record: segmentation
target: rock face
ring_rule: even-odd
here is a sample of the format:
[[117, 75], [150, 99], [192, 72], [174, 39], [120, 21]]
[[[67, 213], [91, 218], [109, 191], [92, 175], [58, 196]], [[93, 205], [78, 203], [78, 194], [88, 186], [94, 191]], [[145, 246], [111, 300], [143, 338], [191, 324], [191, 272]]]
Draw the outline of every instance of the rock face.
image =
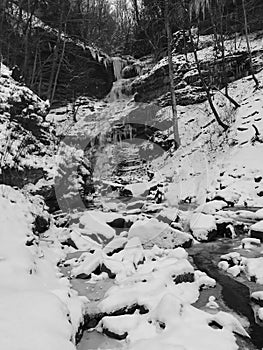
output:
[[[66, 99], [71, 99], [77, 96], [84, 95], [93, 96], [98, 98], [102, 98], [107, 95], [111, 88], [114, 80], [113, 66], [108, 56], [100, 51], [84, 44], [65, 35], [63, 35], [59, 38], [56, 30], [46, 25], [40, 20], [35, 18], [35, 23], [30, 33], [30, 44], [33, 47], [28, 50], [28, 57], [27, 70], [25, 79], [27, 84], [42, 98], [50, 98], [50, 88], [52, 91], [56, 78], [57, 80], [57, 85], [55, 93], [55, 101], [63, 101]], [[7, 15], [3, 24], [3, 35], [9, 35], [9, 40], [12, 44], [16, 54], [12, 59], [8, 53], [8, 45], [4, 43], [2, 50], [4, 56], [9, 58], [8, 64], [12, 66], [16, 63], [20, 68], [24, 66], [25, 54], [21, 45], [22, 40], [19, 31], [15, 31], [12, 23], [16, 14], [15, 13]], [[55, 77], [54, 68], [56, 73], [59, 70], [58, 78]], [[58, 57], [64, 57], [60, 64]]]
[[45, 121], [45, 117], [49, 106], [37, 96], [29, 89], [11, 78], [11, 73], [6, 66], [2, 65], [1, 69], [0, 84], [0, 126], [2, 138], [0, 143], [1, 167], [0, 182], [6, 184], [13, 186], [22, 187], [28, 184], [34, 184], [48, 173], [51, 163], [53, 149], [55, 139], [54, 130], [51, 124]]
[[137, 76], [138, 74], [138, 69], [137, 69], [135, 64], [131, 65], [129, 65], [123, 68], [122, 73], [122, 77], [125, 79], [133, 78]]
[[[191, 60], [187, 61], [183, 55], [176, 55], [174, 62], [174, 80], [178, 105], [186, 105], [200, 103], [206, 100], [206, 95], [202, 86], [195, 63]], [[168, 64], [166, 59], [163, 59], [150, 71], [142, 76], [134, 80], [132, 84], [132, 91], [139, 96], [139, 100], [144, 102], [157, 100], [159, 105], [164, 106], [170, 105], [170, 99], [168, 69]], [[222, 70], [226, 65], [226, 80], [229, 82], [246, 75], [249, 70], [248, 58], [246, 53], [235, 53], [237, 54], [227, 55], [224, 62], [220, 59], [215, 60], [211, 58], [200, 62], [200, 64], [203, 76], [207, 82], [211, 83], [211, 79], [213, 79], [212, 84], [220, 88], [224, 85]]]

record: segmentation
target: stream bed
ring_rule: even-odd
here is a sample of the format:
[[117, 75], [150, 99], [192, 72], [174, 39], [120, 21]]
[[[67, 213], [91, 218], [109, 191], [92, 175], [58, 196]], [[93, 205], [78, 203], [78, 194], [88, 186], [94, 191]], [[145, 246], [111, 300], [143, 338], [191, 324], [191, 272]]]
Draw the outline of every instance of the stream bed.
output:
[[[251, 257], [263, 256], [263, 247], [257, 247], [252, 250], [241, 249], [240, 247], [242, 236], [232, 239], [223, 238], [213, 242], [197, 244], [188, 249], [190, 262], [198, 269], [205, 272], [217, 281], [216, 287], [202, 290], [199, 299], [193, 305], [198, 308], [210, 312], [214, 311], [208, 310], [206, 305], [209, 297], [214, 296], [219, 306], [220, 310], [232, 313], [241, 323], [247, 330], [251, 337], [251, 342], [245, 338], [237, 335], [237, 342], [240, 349], [262, 349], [263, 345], [263, 327], [255, 321], [254, 311], [250, 301], [250, 295], [253, 291], [262, 290], [262, 285], [250, 281], [243, 275], [235, 278], [224, 272], [217, 267], [221, 255], [226, 254], [233, 251], [240, 252], [242, 256]], [[107, 279], [90, 284], [89, 280], [72, 278], [71, 281], [72, 286], [79, 294], [87, 297], [90, 301], [89, 312], [92, 314], [98, 312], [97, 304], [102, 300], [107, 290], [114, 285], [114, 279]], [[79, 343], [77, 346], [78, 350], [97, 349], [113, 349], [122, 348], [126, 341], [115, 340], [90, 328], [90, 330], [85, 330]], [[78, 258], [81, 252], [70, 254], [68, 258]], [[65, 275], [70, 275], [70, 268], [63, 268], [62, 270]]]

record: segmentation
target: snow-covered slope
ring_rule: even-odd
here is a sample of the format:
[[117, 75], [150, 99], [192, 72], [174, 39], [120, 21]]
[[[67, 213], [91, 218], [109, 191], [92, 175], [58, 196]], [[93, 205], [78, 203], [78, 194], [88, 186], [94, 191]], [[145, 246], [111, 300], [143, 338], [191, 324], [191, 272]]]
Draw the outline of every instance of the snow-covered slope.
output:
[[1, 277], [0, 286], [0, 312], [1, 316], [0, 323], [0, 349], [23, 350], [47, 349], [54, 350], [75, 350], [74, 339], [82, 318], [83, 300], [71, 289], [68, 280], [62, 276], [57, 267], [58, 261], [64, 257], [65, 253], [61, 248], [57, 238], [58, 230], [54, 227], [50, 228], [45, 234], [39, 237], [32, 233], [32, 224], [37, 211], [41, 212], [41, 207], [18, 191], [8, 186], [1, 185], [0, 192], [1, 227], [0, 244], [0, 273]]
[[[178, 107], [179, 115], [179, 126], [182, 145], [172, 158], [168, 157], [160, 159], [155, 165], [160, 177], [168, 178], [172, 177], [174, 185], [170, 185], [173, 198], [177, 197], [177, 202], [189, 197], [201, 204], [207, 199], [222, 198], [229, 202], [233, 201], [241, 205], [263, 206], [263, 190], [262, 186], [263, 170], [262, 158], [263, 146], [262, 140], [263, 132], [263, 112], [262, 89], [255, 90], [253, 81], [251, 77], [246, 77], [230, 84], [229, 93], [241, 105], [236, 110], [225, 97], [219, 92], [213, 97], [222, 118], [230, 127], [227, 132], [223, 132], [211, 113], [208, 104], [204, 103], [193, 106]], [[263, 70], [257, 74], [259, 81], [263, 81]], [[257, 129], [260, 135], [255, 139]]]

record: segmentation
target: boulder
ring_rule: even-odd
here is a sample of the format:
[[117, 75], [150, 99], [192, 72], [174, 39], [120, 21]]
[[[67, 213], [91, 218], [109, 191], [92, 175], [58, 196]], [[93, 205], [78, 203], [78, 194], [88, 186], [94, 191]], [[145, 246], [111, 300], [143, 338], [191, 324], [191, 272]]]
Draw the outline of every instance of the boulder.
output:
[[209, 241], [214, 240], [217, 236], [217, 230], [215, 217], [211, 215], [207, 215], [202, 213], [194, 213], [191, 218], [190, 221], [190, 229], [192, 233], [193, 237], [199, 241]]
[[33, 224], [33, 232], [36, 234], [41, 234], [48, 230], [50, 226], [50, 217], [47, 215], [37, 215]]
[[263, 220], [260, 221], [250, 226], [250, 231], [249, 229], [250, 235], [250, 237], [253, 238], [259, 239], [262, 243], [263, 241]]
[[148, 219], [140, 220], [136, 221], [130, 229], [129, 234], [129, 238], [135, 237], [139, 237], [144, 247], [148, 249], [153, 247], [155, 245], [160, 248], [171, 249], [178, 247], [189, 248], [192, 243], [192, 236], [185, 232], [180, 231], [169, 226], [167, 223], [161, 222], [154, 218]]

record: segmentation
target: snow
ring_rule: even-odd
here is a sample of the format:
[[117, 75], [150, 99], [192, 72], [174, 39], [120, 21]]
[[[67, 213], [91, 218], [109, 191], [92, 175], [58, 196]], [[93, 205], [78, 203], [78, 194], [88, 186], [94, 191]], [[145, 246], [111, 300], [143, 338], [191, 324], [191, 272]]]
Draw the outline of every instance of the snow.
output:
[[115, 235], [115, 230], [100, 219], [102, 219], [101, 215], [99, 215], [99, 212], [87, 211], [80, 218], [81, 231], [82, 235], [91, 235], [102, 236], [107, 239], [112, 239]]
[[260, 320], [263, 321], [263, 308], [262, 307], [257, 310], [257, 314]]
[[235, 277], [239, 276], [241, 271], [241, 267], [237, 265], [234, 266], [230, 267], [227, 269], [227, 271], [228, 273]]
[[204, 214], [214, 214], [218, 211], [222, 209], [227, 206], [227, 203], [223, 201], [215, 200], [204, 204], [200, 206], [196, 209], [195, 208], [195, 212], [200, 212]]
[[115, 238], [105, 246], [103, 250], [105, 254], [108, 254], [114, 252], [116, 250], [123, 248], [128, 241], [129, 240], [125, 237], [117, 237]]
[[255, 299], [263, 302], [263, 291], [258, 291], [254, 292], [251, 294], [251, 298], [254, 298]]
[[82, 310], [85, 300], [80, 298], [70, 289], [70, 285], [66, 278], [62, 278], [57, 267], [57, 263], [65, 254], [56, 238], [56, 228], [50, 228], [48, 234], [54, 245], [40, 240], [34, 245], [29, 247], [25, 245], [28, 236], [32, 236], [32, 224], [34, 216], [32, 203], [18, 191], [7, 186], [1, 185], [0, 198], [1, 221], [0, 254], [1, 258], [0, 265], [1, 280], [0, 285], [0, 311], [1, 315], [0, 326], [0, 348], [17, 350], [26, 349], [62, 349], [71, 350], [75, 349], [73, 338], [82, 319]]
[[154, 185], [150, 182], [141, 182], [143, 183], [138, 183], [126, 185], [125, 188], [126, 189], [131, 191], [134, 197], [139, 197], [141, 196], [153, 186]]
[[120, 316], [115, 316], [113, 317], [109, 316], [103, 317], [103, 318], [100, 322], [96, 328], [97, 331], [99, 331], [103, 332], [104, 328], [118, 335], [121, 335], [135, 328], [138, 324], [140, 320], [140, 316], [138, 315], [122, 315]]
[[215, 309], [219, 308], [219, 306], [217, 302], [215, 300], [217, 299], [213, 296], [210, 296], [208, 300], [208, 304], [207, 302], [206, 307], [213, 309]]
[[91, 273], [95, 271], [101, 264], [103, 260], [102, 254], [102, 250], [98, 250], [93, 253], [83, 253], [77, 261], [82, 263], [81, 264], [76, 266], [72, 269], [71, 274], [73, 276], [79, 277], [78, 276], [83, 274], [87, 276], [87, 277], [91, 275]]
[[136, 271], [133, 269], [132, 273], [125, 278], [117, 280], [119, 285], [111, 288], [106, 294], [104, 300], [101, 301], [99, 305], [101, 311], [109, 313], [134, 304], [143, 305], [151, 309], [154, 305], [156, 306], [161, 299], [163, 294], [170, 291], [176, 295], [181, 297], [185, 300], [194, 302], [198, 296], [199, 292], [198, 293], [199, 288], [198, 283], [183, 283], [185, 288], [182, 289], [181, 284], [175, 285], [173, 281], [177, 276], [189, 273], [193, 273], [193, 268], [188, 260], [165, 257], [156, 257], [157, 261], [153, 261], [146, 259], [143, 264], [138, 265]]
[[261, 241], [259, 239], [253, 238], [244, 238], [241, 240], [242, 248], [247, 249], [252, 249], [256, 247], [254, 246], [261, 246]]
[[218, 268], [223, 269], [221, 270], [227, 271], [229, 268], [229, 263], [226, 261], [220, 261], [218, 264]]
[[[0, 283], [0, 312], [2, 316], [0, 323], [0, 348], [20, 350], [22, 343], [26, 350], [36, 349], [74, 349], [73, 338], [82, 319], [82, 308], [85, 301], [78, 297], [70, 288], [68, 279], [62, 278], [56, 264], [66, 256], [59, 243], [62, 236], [72, 239], [79, 250], [86, 250], [79, 258], [67, 261], [72, 267], [72, 276], [91, 275], [91, 281], [107, 278], [107, 274], [103, 273], [98, 276], [91, 274], [95, 269], [103, 264], [116, 276], [114, 285], [99, 304], [100, 311], [110, 313], [124, 307], [139, 305], [144, 306], [150, 311], [145, 315], [136, 314], [102, 318], [98, 330], [107, 329], [118, 334], [128, 333], [126, 347], [130, 350], [150, 349], [210, 350], [212, 344], [215, 349], [237, 350], [233, 332], [248, 336], [245, 330], [233, 316], [220, 312], [212, 315], [191, 306], [199, 297], [199, 289], [215, 287], [215, 281], [200, 271], [195, 271], [187, 258], [187, 252], [182, 248], [173, 249], [161, 243], [164, 234], [174, 239], [176, 244], [182, 244], [191, 237], [188, 233], [172, 228], [167, 224], [156, 219], [139, 216], [128, 232], [123, 232], [116, 238], [115, 230], [106, 223], [123, 216], [89, 210], [78, 216], [79, 222], [63, 232], [52, 227], [46, 235], [51, 242], [38, 241], [31, 247], [26, 247], [25, 242], [32, 234], [32, 222], [36, 213], [33, 208], [37, 206], [26, 199], [20, 192], [8, 189], [11, 193], [2, 195], [0, 202], [2, 230], [0, 240], [0, 272], [3, 277]], [[210, 231], [216, 230], [216, 219], [212, 214], [218, 213], [225, 205], [225, 201], [234, 204], [263, 205], [263, 198], [259, 194], [263, 186], [254, 181], [263, 174], [262, 157], [263, 145], [250, 143], [254, 133], [252, 126], [254, 122], [262, 133], [263, 127], [261, 109], [263, 105], [260, 91], [253, 92], [253, 82], [245, 78], [230, 84], [229, 91], [242, 105], [233, 115], [227, 101], [219, 99], [219, 94], [215, 94], [214, 99], [220, 111], [234, 120], [227, 135], [220, 135], [220, 129], [213, 123], [206, 127], [213, 117], [207, 114], [207, 103], [195, 105], [195, 117], [193, 123], [193, 106], [178, 106], [180, 133], [182, 137], [182, 147], [171, 157], [162, 156], [157, 162], [158, 176], [163, 179], [171, 176], [172, 182], [166, 187], [165, 198], [170, 207], [176, 207], [180, 201], [187, 198], [200, 205], [190, 219], [190, 228], [194, 237], [200, 240], [206, 240]], [[262, 258], [244, 258], [238, 253], [231, 253], [220, 257], [227, 260], [219, 262], [218, 267], [236, 276], [242, 272], [244, 267], [248, 278], [255, 277], [258, 283], [263, 284]], [[159, 215], [172, 222], [178, 215], [178, 209], [151, 205], [144, 210], [162, 210]], [[135, 197], [141, 197], [152, 184], [148, 182], [127, 185]], [[122, 59], [117, 58], [113, 61], [115, 78], [121, 79]], [[263, 220], [262, 208], [254, 214], [242, 212], [243, 217]], [[246, 250], [259, 243], [257, 239], [245, 238], [242, 242]], [[212, 47], [201, 50], [198, 54], [206, 60], [213, 56]], [[175, 284], [177, 276], [193, 275], [193, 281]], [[92, 123], [87, 119], [80, 121], [86, 128], [80, 128], [84, 135]], [[1, 97], [5, 103], [9, 87], [1, 86]], [[223, 329], [212, 329], [208, 324], [213, 321], [219, 323]], [[114, 203], [108, 203], [108, 210], [120, 210]], [[262, 230], [262, 221], [250, 227]], [[112, 121], [121, 117], [117, 113], [110, 117]], [[2, 74], [10, 74], [7, 68], [3, 66]], [[170, 110], [169, 106], [164, 112], [164, 121]], [[153, 249], [143, 249], [151, 241]], [[14, 100], [19, 99], [19, 93], [13, 93]], [[217, 306], [214, 300], [209, 300], [210, 306]], [[153, 71], [167, 62], [163, 60]], [[97, 58], [97, 52], [91, 49], [93, 56]], [[233, 139], [237, 146], [230, 146]], [[102, 119], [111, 108], [106, 109]], [[261, 319], [262, 311], [258, 311], [258, 315]], [[192, 214], [186, 213], [187, 220]], [[263, 79], [263, 71], [258, 78]], [[197, 138], [197, 130], [202, 130]]]
[[[152, 349], [192, 349], [201, 350], [210, 349], [212, 343], [214, 349], [237, 349], [232, 332], [234, 331], [247, 336], [246, 332], [237, 320], [232, 316], [222, 312], [218, 312], [214, 317], [189, 305], [182, 304], [178, 299], [168, 295], [162, 299], [155, 309], [150, 314], [148, 317], [142, 316], [142, 320], [135, 330], [130, 331], [127, 339], [130, 344], [127, 349], [144, 349], [148, 347]], [[207, 325], [213, 319], [224, 327], [220, 330], [213, 329]]]
[[169, 225], [159, 221], [157, 219], [153, 218], [149, 219], [145, 218], [144, 220], [139, 220], [134, 223], [131, 227], [129, 231], [129, 238], [135, 237], [139, 237], [141, 241], [143, 244], [148, 242], [152, 240], [158, 236], [163, 232], [169, 228]]
[[76, 228], [72, 228], [69, 233], [70, 237], [73, 241], [79, 250], [84, 250], [88, 251], [96, 248], [100, 248], [101, 246], [102, 245], [98, 243], [91, 239], [90, 237], [82, 235]]
[[260, 209], [256, 211], [255, 214], [256, 218], [259, 220], [263, 220], [263, 209]]
[[260, 221], [250, 226], [250, 231], [253, 230], [253, 231], [262, 232], [263, 234], [263, 220]]
[[246, 262], [245, 271], [249, 278], [254, 277], [256, 278], [256, 282], [260, 284], [263, 284], [263, 267], [262, 269], [263, 263], [263, 257], [258, 257], [260, 258], [248, 258]]
[[195, 213], [191, 216], [190, 221], [190, 228], [194, 237], [198, 240], [207, 240], [209, 232], [216, 230], [216, 224], [215, 217], [211, 215], [207, 215], [202, 213]]
[[161, 248], [167, 248], [165, 249], [173, 248], [184, 245], [187, 242], [192, 242], [192, 237], [190, 234], [173, 228], [167, 224], [154, 218], [149, 219], [145, 218], [146, 219], [136, 221], [130, 228], [128, 238], [139, 237], [144, 247], [152, 247], [154, 244]]
[[215, 197], [219, 197], [223, 199], [226, 202], [233, 203], [237, 203], [241, 195], [236, 191], [228, 188], [227, 189], [221, 190], [216, 191], [215, 193]]
[[240, 253], [236, 252], [231, 252], [226, 254], [225, 254], [220, 257], [222, 260], [231, 261], [235, 264], [238, 264], [241, 258], [240, 255]]

